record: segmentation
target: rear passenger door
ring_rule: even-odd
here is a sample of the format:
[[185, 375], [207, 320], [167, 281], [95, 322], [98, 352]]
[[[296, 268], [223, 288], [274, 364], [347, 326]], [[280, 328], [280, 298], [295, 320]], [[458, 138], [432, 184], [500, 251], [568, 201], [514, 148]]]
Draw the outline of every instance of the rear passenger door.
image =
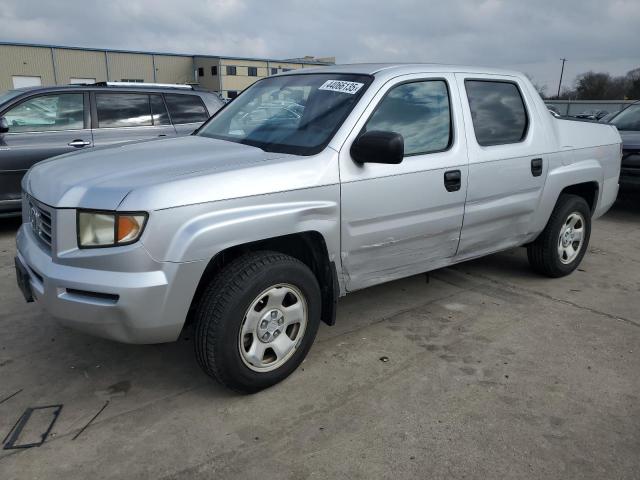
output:
[[176, 132], [171, 123], [162, 94], [106, 92], [97, 91], [92, 93], [93, 99], [93, 139], [96, 146], [109, 145], [133, 141], [175, 136]]
[[[340, 152], [341, 206], [341, 255], [346, 284], [349, 291], [422, 272], [448, 264], [456, 252], [462, 225], [467, 184], [466, 138], [456, 133], [462, 129], [462, 115], [454, 77], [450, 74], [422, 74], [403, 76], [389, 82], [379, 91], [358, 121]], [[399, 133], [404, 137], [405, 155], [403, 161], [397, 165], [354, 162], [350, 154], [351, 145], [361, 132], [374, 130]]]
[[527, 86], [515, 77], [472, 74], [456, 74], [463, 105], [469, 160], [469, 181], [463, 226], [458, 253], [458, 257], [473, 257], [521, 244], [532, 236], [533, 219], [539, 203], [547, 172], [546, 141], [544, 126]]
[[208, 112], [201, 98], [197, 95], [181, 94], [165, 94], [165, 98], [169, 111], [170, 117], [178, 135], [189, 135], [205, 121], [209, 118]]

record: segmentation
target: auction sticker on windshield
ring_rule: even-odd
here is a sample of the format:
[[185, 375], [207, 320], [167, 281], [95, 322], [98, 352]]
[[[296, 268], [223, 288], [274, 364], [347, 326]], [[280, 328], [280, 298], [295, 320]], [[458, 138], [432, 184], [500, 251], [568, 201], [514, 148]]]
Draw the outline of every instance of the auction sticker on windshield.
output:
[[343, 93], [352, 94], [352, 95], [358, 92], [364, 84], [363, 83], [346, 81], [336, 80], [327, 80], [323, 85], [319, 87], [319, 90], [325, 90]]

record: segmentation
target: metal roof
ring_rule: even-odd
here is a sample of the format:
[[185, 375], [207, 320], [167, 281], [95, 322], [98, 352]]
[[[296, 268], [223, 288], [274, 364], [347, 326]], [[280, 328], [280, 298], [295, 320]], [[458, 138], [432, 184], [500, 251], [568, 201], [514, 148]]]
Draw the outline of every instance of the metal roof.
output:
[[317, 72], [328, 73], [347, 73], [375, 75], [381, 73], [395, 73], [399, 74], [412, 73], [440, 73], [444, 72], [461, 73], [491, 74], [515, 76], [522, 76], [520, 72], [509, 70], [487, 67], [446, 64], [422, 63], [362, 63], [358, 64], [344, 64], [327, 66], [315, 68], [308, 68], [286, 72], [285, 75], [293, 75], [313, 73]]
[[296, 63], [314, 65], [329, 65], [331, 64], [315, 61], [298, 61], [292, 62], [287, 60], [266, 58], [258, 58], [235, 56], [227, 56], [207, 54], [191, 54], [150, 51], [130, 50], [103, 48], [70, 46], [51, 44], [45, 44], [18, 42], [0, 41], [0, 46], [32, 47], [39, 48], [50, 48], [72, 50], [91, 51], [117, 53], [140, 54], [162, 56], [197, 57], [225, 59], [229, 60], [233, 59], [251, 61], [261, 61], [283, 63]]

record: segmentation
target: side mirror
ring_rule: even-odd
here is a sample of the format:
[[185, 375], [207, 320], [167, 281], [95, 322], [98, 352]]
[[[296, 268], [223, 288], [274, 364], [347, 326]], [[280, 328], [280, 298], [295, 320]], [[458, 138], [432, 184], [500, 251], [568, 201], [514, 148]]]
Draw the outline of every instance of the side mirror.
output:
[[402, 135], [394, 132], [378, 131], [369, 131], [357, 137], [351, 146], [350, 153], [355, 162], [362, 163], [398, 164], [402, 162], [404, 155], [404, 140]]
[[5, 117], [0, 117], [0, 134], [3, 134], [9, 132], [9, 124]]

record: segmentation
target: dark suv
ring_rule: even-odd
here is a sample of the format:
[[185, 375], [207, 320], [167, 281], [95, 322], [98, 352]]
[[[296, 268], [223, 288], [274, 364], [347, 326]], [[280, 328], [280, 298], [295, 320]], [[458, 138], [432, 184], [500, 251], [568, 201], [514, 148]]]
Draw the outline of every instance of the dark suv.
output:
[[141, 84], [118, 82], [103, 82], [89, 85], [75, 85], [18, 89], [0, 93], [0, 216], [16, 214], [20, 212], [21, 180], [25, 172], [35, 163], [47, 158], [77, 150], [132, 141], [190, 134], [223, 105], [217, 94], [184, 85]]
[[640, 101], [634, 103], [622, 110], [610, 119], [609, 123], [617, 127], [623, 141], [623, 153], [621, 162], [620, 189], [628, 191], [640, 191]]

